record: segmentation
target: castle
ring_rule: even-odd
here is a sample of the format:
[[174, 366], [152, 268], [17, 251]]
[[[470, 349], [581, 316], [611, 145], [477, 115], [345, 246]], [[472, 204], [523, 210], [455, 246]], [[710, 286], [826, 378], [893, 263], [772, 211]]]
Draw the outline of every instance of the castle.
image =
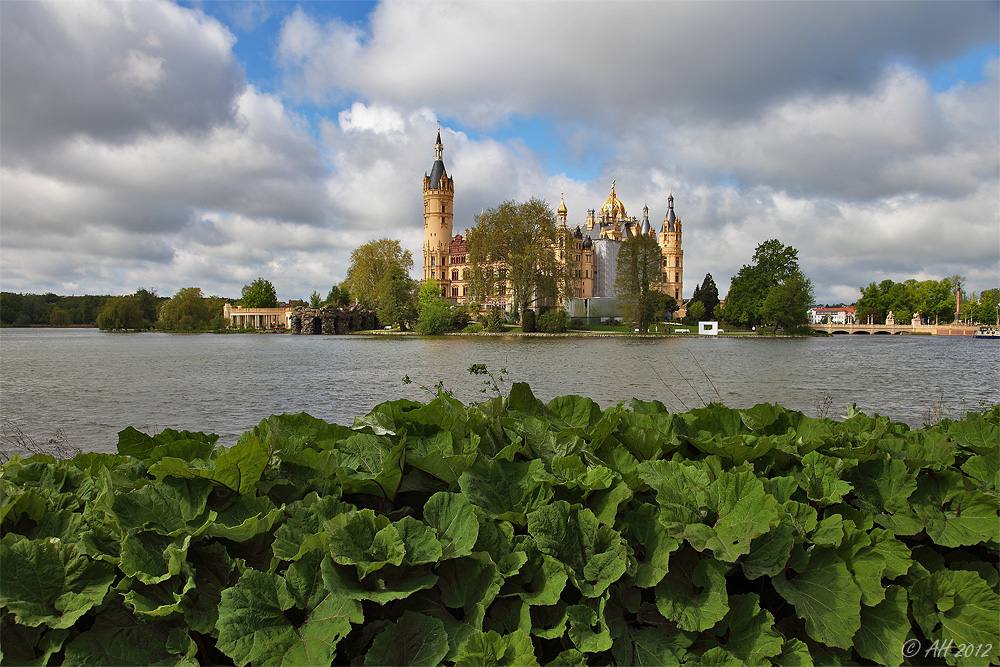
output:
[[[662, 252], [660, 279], [653, 287], [675, 298], [678, 304], [682, 304], [683, 276], [682, 223], [673, 208], [674, 200], [671, 192], [668, 198], [666, 215], [658, 234], [649, 222], [648, 206], [644, 206], [642, 220], [628, 216], [624, 204], [618, 199], [613, 180], [610, 195], [597, 213], [594, 209], [588, 210], [585, 222], [571, 230], [568, 225], [568, 210], [562, 195], [557, 212], [557, 225], [564, 233], [561, 238], [569, 239], [569, 245], [561, 244], [556, 250], [559, 260], [572, 263], [576, 282], [574, 293], [576, 298], [613, 297], [618, 254], [622, 243], [641, 233], [655, 236]], [[470, 300], [469, 285], [471, 270], [467, 252], [467, 239], [460, 234], [453, 235], [454, 181], [445, 168], [443, 157], [443, 146], [439, 129], [435, 146], [435, 158], [430, 173], [425, 173], [423, 183], [424, 213], [423, 280], [435, 279], [442, 286], [443, 294], [455, 303], [466, 303]], [[511, 310], [510, 298], [502, 295], [482, 306], [498, 306], [506, 312]]]

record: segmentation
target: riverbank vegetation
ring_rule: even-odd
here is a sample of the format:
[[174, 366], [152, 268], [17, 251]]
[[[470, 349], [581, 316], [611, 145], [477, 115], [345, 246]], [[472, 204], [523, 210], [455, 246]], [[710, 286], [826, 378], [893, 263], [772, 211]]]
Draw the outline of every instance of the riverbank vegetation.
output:
[[986, 665], [1000, 660], [998, 586], [1000, 406], [918, 430], [852, 410], [840, 421], [810, 418], [771, 404], [738, 411], [716, 404], [672, 414], [660, 403], [637, 401], [604, 409], [588, 398], [567, 395], [542, 403], [521, 383], [504, 395], [488, 380], [488, 401], [464, 405], [439, 387], [427, 404], [403, 399], [381, 404], [346, 428], [301, 414], [269, 417], [230, 447], [218, 447], [215, 435], [168, 430], [150, 436], [129, 427], [119, 434], [117, 454], [15, 457], [0, 467], [0, 599], [0, 633], [3, 664], [446, 664], [882, 664]]

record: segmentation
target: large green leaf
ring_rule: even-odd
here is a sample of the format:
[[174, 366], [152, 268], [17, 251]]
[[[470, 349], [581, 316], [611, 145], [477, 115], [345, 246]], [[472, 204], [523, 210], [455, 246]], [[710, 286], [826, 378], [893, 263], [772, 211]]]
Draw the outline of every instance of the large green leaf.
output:
[[619, 534], [606, 526], [599, 525], [597, 519], [589, 509], [572, 506], [567, 501], [557, 501], [539, 508], [527, 516], [528, 532], [534, 538], [539, 550], [566, 565], [574, 584], [586, 597], [599, 597], [610, 585], [624, 574], [626, 569], [626, 554], [624, 542]]
[[365, 664], [374, 667], [386, 665], [438, 665], [449, 652], [448, 638], [443, 624], [440, 620], [408, 611], [400, 617], [399, 621], [377, 635], [365, 656]]
[[208, 496], [212, 489], [211, 482], [202, 478], [186, 479], [171, 477], [143, 486], [127, 493], [115, 496], [112, 509], [119, 524], [125, 529], [151, 530], [164, 535], [198, 534], [207, 529], [215, 514], [206, 509]]
[[542, 460], [535, 459], [529, 462], [515, 462], [498, 459], [480, 458], [460, 476], [458, 483], [465, 498], [493, 518], [510, 521], [521, 526], [525, 525], [525, 515], [535, 507], [544, 504], [552, 497], [552, 489], [542, 483], [548, 479]]
[[716, 635], [726, 634], [725, 649], [741, 660], [746, 665], [767, 665], [776, 656], [781, 654], [784, 640], [782, 636], [774, 627], [774, 619], [771, 613], [760, 608], [758, 595], [752, 593], [733, 596], [729, 600], [730, 608], [724, 619], [714, 630]]
[[941, 640], [939, 645], [989, 647], [986, 655], [979, 649], [972, 655], [958, 655], [958, 651], [949, 651], [944, 655], [949, 664], [962, 666], [995, 663], [1000, 657], [1000, 643], [998, 639], [998, 619], [1000, 615], [1000, 596], [975, 572], [960, 570], [953, 571], [941, 570], [916, 580], [909, 591], [913, 616], [928, 639], [932, 641]]
[[493, 631], [484, 633], [480, 632], [473, 633], [461, 647], [455, 660], [456, 667], [481, 667], [485, 665], [522, 665], [528, 667], [538, 665], [530, 638], [525, 632], [517, 631], [508, 635], [501, 635]]
[[346, 493], [353, 492], [374, 494], [389, 499], [394, 498], [402, 478], [405, 447], [405, 441], [388, 435], [378, 435], [367, 433], [356, 433], [336, 445], [341, 456], [338, 477]]
[[383, 515], [377, 515], [370, 509], [344, 513], [323, 523], [328, 536], [328, 544], [333, 560], [342, 565], [352, 565], [356, 567], [359, 579], [387, 565], [401, 565], [407, 550], [397, 528]]
[[670, 559], [670, 570], [655, 588], [657, 610], [667, 619], [675, 622], [681, 630], [696, 631], [707, 630], [724, 618], [729, 609], [725, 575], [728, 569], [726, 564], [712, 558], [700, 558], [697, 553], [689, 549], [684, 549], [674, 553]]
[[907, 615], [908, 602], [906, 592], [902, 587], [893, 585], [888, 587], [885, 592], [885, 599], [873, 607], [863, 607], [861, 613], [861, 626], [854, 639], [856, 651], [862, 656], [888, 667], [900, 667], [904, 658], [904, 644], [910, 630], [910, 624]]
[[436, 532], [437, 539], [441, 544], [441, 559], [457, 558], [471, 553], [479, 535], [479, 524], [472, 505], [461, 494], [438, 492], [431, 496], [423, 506], [424, 521]]
[[326, 546], [327, 535], [322, 522], [357, 508], [332, 496], [320, 496], [313, 492], [287, 508], [290, 513], [289, 518], [277, 528], [272, 548], [276, 558], [287, 560], [296, 560], [306, 553]]
[[796, 614], [805, 621], [806, 630], [810, 637], [830, 646], [848, 648], [852, 645], [852, 639], [860, 626], [861, 592], [843, 560], [834, 550], [817, 548], [809, 557], [806, 567], [790, 578], [783, 573], [771, 578], [775, 588], [781, 596], [795, 607]]
[[77, 635], [65, 645], [63, 664], [85, 666], [102, 666], [151, 665], [155, 664], [185, 666], [195, 666], [199, 663], [194, 659], [197, 647], [186, 629], [132, 614], [117, 602], [111, 602], [97, 617], [93, 625], [87, 630]]
[[69, 628], [84, 614], [103, 602], [115, 577], [115, 571], [109, 564], [89, 559], [71, 546], [55, 540], [34, 540], [19, 539], [0, 542], [0, 604], [13, 614], [18, 623], [28, 626], [46, 625], [53, 628]]
[[217, 627], [219, 631], [218, 648], [240, 665], [251, 663], [275, 665], [329, 665], [333, 660], [338, 642], [351, 631], [351, 625], [364, 621], [360, 603], [324, 589], [319, 570], [320, 553], [312, 553], [293, 563], [284, 577], [254, 570], [245, 571], [235, 586], [223, 592]]

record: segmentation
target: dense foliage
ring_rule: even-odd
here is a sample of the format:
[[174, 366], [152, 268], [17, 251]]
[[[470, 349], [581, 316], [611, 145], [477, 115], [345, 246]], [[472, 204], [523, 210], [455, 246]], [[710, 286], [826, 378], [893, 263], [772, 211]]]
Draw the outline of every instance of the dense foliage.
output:
[[569, 262], [560, 258], [572, 241], [567, 232], [558, 230], [552, 209], [543, 201], [533, 198], [525, 202], [506, 201], [494, 208], [487, 209], [476, 217], [476, 225], [468, 234], [468, 259], [470, 263], [470, 293], [483, 302], [511, 300], [522, 314], [531, 305], [545, 299], [555, 300], [572, 297], [573, 274]]
[[214, 296], [205, 298], [200, 287], [188, 287], [181, 289], [161, 306], [159, 316], [158, 329], [173, 331], [199, 331], [213, 329], [221, 329], [225, 324], [223, 315], [224, 299]]
[[[100, 329], [110, 331], [130, 331], [150, 329], [153, 323], [144, 318], [137, 298], [132, 296], [123, 296], [121, 297], [112, 297], [108, 299], [97, 318], [97, 325]], [[62, 309], [53, 308], [53, 319], [56, 311]]]
[[[52, 293], [42, 294], [20, 294], [9, 292], [0, 292], [0, 323], [7, 326], [27, 326], [36, 325], [65, 326], [78, 325], [91, 326], [97, 323], [97, 319], [108, 301], [116, 297], [105, 295], [62, 296]], [[132, 295], [137, 301], [142, 317], [154, 325], [157, 319], [159, 306], [165, 299], [157, 296], [156, 292], [140, 288]]]
[[344, 294], [348, 293], [365, 305], [378, 306], [379, 286], [384, 277], [392, 272], [405, 276], [408, 276], [413, 267], [413, 259], [411, 251], [403, 249], [399, 241], [387, 238], [383, 238], [368, 242], [352, 251], [346, 277], [338, 290]]
[[617, 304], [621, 311], [626, 322], [646, 332], [653, 320], [653, 308], [650, 298], [651, 293], [657, 291], [652, 284], [660, 278], [661, 250], [656, 237], [648, 234], [639, 234], [622, 242], [617, 259], [614, 288]]
[[955, 286], [948, 277], [939, 281], [934, 280], [918, 281], [911, 279], [897, 284], [891, 280], [884, 280], [877, 284], [873, 282], [861, 289], [861, 296], [856, 305], [856, 313], [860, 321], [865, 322], [870, 320], [879, 324], [884, 323], [888, 314], [892, 311], [895, 322], [907, 325], [917, 313], [925, 323], [947, 323], [954, 320], [956, 311]]
[[130, 428], [119, 433], [118, 454], [82, 454], [69, 461], [39, 455], [0, 466], [0, 603], [0, 642], [3, 664], [265, 664], [269, 665], [714, 664], [927, 664], [936, 645], [938, 662], [964, 666], [998, 661], [998, 512], [1000, 408], [919, 430], [852, 411], [842, 422], [811, 418], [770, 404], [740, 411], [715, 404], [673, 415], [661, 403], [636, 401], [603, 410], [590, 399], [567, 395], [544, 404], [518, 383], [508, 396], [468, 407], [442, 393], [426, 404], [403, 399], [379, 405], [349, 428], [300, 414], [270, 417], [227, 449], [212, 435], [168, 430], [151, 437]]
[[241, 295], [241, 306], [248, 308], [273, 308], [278, 306], [278, 302], [274, 285], [268, 280], [262, 277], [258, 277], [252, 282], [242, 288]]
[[[793, 247], [783, 245], [777, 238], [758, 244], [750, 264], [744, 265], [732, 279], [722, 315], [727, 322], [748, 327], [753, 327], [775, 322], [773, 311], [769, 310], [765, 316], [765, 303], [772, 290], [791, 287], [808, 288], [808, 298], [812, 296], [811, 285], [802, 273], [798, 263], [798, 251]], [[793, 303], [805, 301], [804, 295], [793, 295]]]

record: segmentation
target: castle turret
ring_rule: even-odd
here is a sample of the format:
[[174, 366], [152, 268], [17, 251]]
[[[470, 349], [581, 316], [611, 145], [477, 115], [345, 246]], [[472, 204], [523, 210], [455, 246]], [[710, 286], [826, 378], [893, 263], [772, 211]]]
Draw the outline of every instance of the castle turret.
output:
[[435, 158], [430, 174], [425, 174], [423, 183], [424, 215], [423, 280], [434, 279], [442, 283], [443, 287], [447, 287], [447, 266], [450, 244], [452, 237], [454, 186], [452, 178], [448, 176], [443, 160], [443, 146], [439, 127], [435, 147]]
[[682, 303], [683, 287], [683, 258], [681, 224], [681, 220], [674, 212], [674, 199], [671, 192], [668, 197], [668, 207], [659, 236], [662, 257], [661, 270], [661, 279], [664, 284], [663, 291], [669, 295], [674, 296], [678, 303]]

